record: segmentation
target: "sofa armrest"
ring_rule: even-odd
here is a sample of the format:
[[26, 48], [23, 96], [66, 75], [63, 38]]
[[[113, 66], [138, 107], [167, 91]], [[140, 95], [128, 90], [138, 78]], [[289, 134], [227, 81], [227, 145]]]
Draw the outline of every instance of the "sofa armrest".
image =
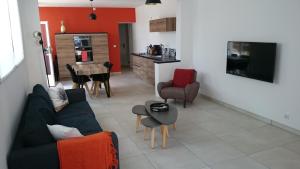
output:
[[173, 83], [173, 81], [171, 80], [167, 82], [159, 82], [157, 86], [157, 89], [160, 96], [162, 97], [161, 92], [162, 89], [168, 87], [172, 87]]
[[112, 141], [115, 149], [116, 149], [116, 153], [118, 161], [118, 169], [120, 168], [120, 164], [119, 153], [119, 147], [118, 138], [116, 134], [117, 133], [112, 132], [112, 136], [110, 137], [112, 137]]
[[59, 161], [56, 143], [51, 143], [53, 144], [42, 145], [44, 146], [31, 147], [15, 150], [11, 151], [11, 152], [8, 156], [7, 162], [8, 164], [8, 169], [59, 169]]
[[70, 104], [83, 101], [86, 101], [86, 97], [85, 90], [82, 88], [78, 88], [80, 89], [73, 89], [65, 90], [68, 97], [69, 102]]
[[199, 82], [195, 82], [191, 84], [188, 84], [185, 88], [186, 101], [190, 102], [194, 102], [193, 101], [196, 97], [198, 94], [200, 86], [200, 83]]

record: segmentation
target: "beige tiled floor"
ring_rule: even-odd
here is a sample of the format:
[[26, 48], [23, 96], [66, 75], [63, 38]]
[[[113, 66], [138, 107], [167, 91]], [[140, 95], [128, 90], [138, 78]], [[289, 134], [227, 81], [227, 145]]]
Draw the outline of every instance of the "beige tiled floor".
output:
[[[112, 76], [111, 82], [112, 90], [112, 98], [107, 98], [103, 90], [99, 98], [88, 98], [100, 124], [104, 129], [114, 131], [119, 135], [120, 151], [120, 159], [121, 169], [300, 169], [300, 137], [273, 126], [272, 126], [236, 111], [224, 107], [199, 96], [193, 104], [184, 109], [180, 103], [169, 102], [177, 107], [180, 113], [177, 123], [177, 130], [170, 129], [170, 137], [167, 149], [160, 149], [161, 141], [160, 133], [158, 135], [157, 144], [155, 149], [150, 149], [149, 144], [149, 140], [144, 141], [143, 136], [143, 129], [141, 128], [139, 132], [135, 133], [135, 116], [130, 112], [133, 105], [140, 104], [144, 104], [145, 101], [150, 99], [161, 100], [155, 97], [153, 87], [136, 78], [132, 73], [125, 73], [125, 74]], [[65, 82], [65, 86], [70, 86], [70, 82]]]

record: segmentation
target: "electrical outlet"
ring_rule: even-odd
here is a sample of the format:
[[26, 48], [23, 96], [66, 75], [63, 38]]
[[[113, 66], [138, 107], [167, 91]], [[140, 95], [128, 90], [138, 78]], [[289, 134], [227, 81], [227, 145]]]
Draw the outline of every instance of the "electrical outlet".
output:
[[290, 117], [289, 113], [285, 113], [284, 116], [285, 119], [288, 120], [290, 119]]

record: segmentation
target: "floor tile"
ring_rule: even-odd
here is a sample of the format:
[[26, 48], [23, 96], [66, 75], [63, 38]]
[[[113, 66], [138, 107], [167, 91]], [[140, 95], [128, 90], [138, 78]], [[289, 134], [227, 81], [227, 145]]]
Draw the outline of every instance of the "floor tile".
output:
[[210, 167], [213, 169], [268, 169], [267, 167], [263, 166], [264, 165], [258, 163], [254, 160], [251, 159], [247, 157], [242, 157], [244, 158], [240, 158], [216, 164]]
[[158, 169], [200, 169], [205, 167], [207, 166], [190, 151], [186, 148], [182, 146], [180, 147], [176, 147], [168, 149], [153, 152], [146, 155], [155, 166]]
[[251, 157], [260, 163], [263, 164], [271, 169], [299, 169], [300, 167], [300, 155], [286, 149], [276, 147], [278, 148], [276, 148], [258, 153], [251, 156]]
[[225, 143], [221, 141], [217, 138], [211, 138], [205, 137], [207, 138], [200, 138], [199, 137], [198, 142], [191, 143], [189, 144], [185, 144], [194, 154], [205, 162], [205, 163], [210, 165], [224, 161], [233, 159], [245, 156], [246, 155], [236, 149]]
[[135, 156], [124, 159], [120, 161], [120, 168], [125, 169], [155, 169], [154, 167], [148, 159], [143, 155], [138, 155], [140, 156]]
[[138, 148], [135, 143], [128, 138], [122, 138], [120, 139], [119, 140], [119, 150], [120, 158], [122, 159], [134, 156], [141, 155], [142, 153]]
[[249, 155], [258, 152], [273, 148], [277, 146], [283, 145], [297, 139], [297, 136], [295, 135], [273, 126], [267, 125], [268, 126], [261, 127], [255, 130], [249, 131], [237, 132], [237, 133], [225, 135], [221, 136], [221, 138], [232, 146], [235, 147], [242, 152], [247, 154]]
[[300, 140], [284, 145], [283, 147], [288, 149], [294, 152], [299, 154], [300, 156]]

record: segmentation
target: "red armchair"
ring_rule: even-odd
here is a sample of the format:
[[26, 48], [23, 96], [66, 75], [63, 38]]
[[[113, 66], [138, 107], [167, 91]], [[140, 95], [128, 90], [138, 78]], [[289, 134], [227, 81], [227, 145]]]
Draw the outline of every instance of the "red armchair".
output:
[[186, 103], [188, 102], [192, 103], [198, 94], [198, 93], [200, 86], [199, 82], [196, 81], [197, 73], [195, 70], [191, 69], [176, 69], [174, 73], [174, 75], [173, 80], [171, 80], [167, 82], [160, 82], [157, 87], [158, 92], [161, 98], [163, 98], [166, 103], [168, 99], [183, 100], [184, 102], [184, 107], [186, 107]]

